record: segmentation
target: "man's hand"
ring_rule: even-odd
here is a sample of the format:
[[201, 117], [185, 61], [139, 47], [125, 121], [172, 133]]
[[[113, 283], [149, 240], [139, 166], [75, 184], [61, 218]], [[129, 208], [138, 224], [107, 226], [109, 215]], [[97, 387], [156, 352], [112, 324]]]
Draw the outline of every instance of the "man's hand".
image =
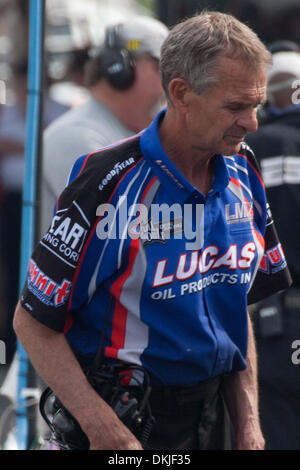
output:
[[123, 424], [111, 407], [96, 393], [92, 402], [87, 403], [79, 409], [74, 409], [73, 411], [74, 415], [80, 424], [83, 430], [86, 434], [90, 442], [90, 450], [143, 450], [140, 443], [127, 427]]
[[248, 423], [244, 425], [243, 429], [237, 434], [236, 449], [239, 450], [264, 450], [265, 446], [265, 441], [261, 431], [260, 425], [257, 420], [252, 420], [254, 421]]
[[89, 416], [86, 422], [81, 425], [90, 442], [90, 450], [143, 450], [141, 444], [125, 425], [120, 420], [110, 407], [106, 404], [104, 404], [99, 411], [93, 413], [93, 416]]
[[48, 328], [37, 321], [25, 310], [18, 304], [15, 314], [14, 327], [18, 337], [28, 354], [33, 365], [39, 374], [50, 387], [62, 403], [79, 423], [90, 441], [90, 450], [142, 450], [141, 444], [130, 431], [119, 419], [112, 409], [91, 386], [79, 365], [64, 335]]

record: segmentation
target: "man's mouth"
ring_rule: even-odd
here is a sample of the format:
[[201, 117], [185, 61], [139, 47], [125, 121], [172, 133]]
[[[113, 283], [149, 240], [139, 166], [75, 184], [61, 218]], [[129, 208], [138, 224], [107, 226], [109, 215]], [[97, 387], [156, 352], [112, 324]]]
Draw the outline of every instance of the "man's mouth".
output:
[[235, 142], [240, 142], [244, 140], [245, 139], [245, 135], [227, 135], [226, 134], [225, 139], [228, 139]]

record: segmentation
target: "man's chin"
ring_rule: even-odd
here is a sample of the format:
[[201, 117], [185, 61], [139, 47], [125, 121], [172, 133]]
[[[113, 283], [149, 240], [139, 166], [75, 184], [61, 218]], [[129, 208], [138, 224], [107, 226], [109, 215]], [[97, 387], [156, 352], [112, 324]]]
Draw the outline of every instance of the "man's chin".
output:
[[224, 155], [234, 155], [238, 153], [239, 153], [241, 146], [241, 142], [242, 144], [243, 140], [240, 141], [235, 143], [226, 143], [220, 153], [221, 153]]

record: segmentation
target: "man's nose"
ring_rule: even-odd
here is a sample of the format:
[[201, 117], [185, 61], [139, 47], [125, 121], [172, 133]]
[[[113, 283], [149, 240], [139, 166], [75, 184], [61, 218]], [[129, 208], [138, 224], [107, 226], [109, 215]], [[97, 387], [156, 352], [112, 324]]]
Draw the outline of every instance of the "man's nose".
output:
[[237, 125], [244, 128], [248, 133], [251, 132], [255, 132], [258, 128], [257, 112], [257, 108], [255, 108], [248, 111], [248, 110], [243, 113], [239, 118], [237, 122]]

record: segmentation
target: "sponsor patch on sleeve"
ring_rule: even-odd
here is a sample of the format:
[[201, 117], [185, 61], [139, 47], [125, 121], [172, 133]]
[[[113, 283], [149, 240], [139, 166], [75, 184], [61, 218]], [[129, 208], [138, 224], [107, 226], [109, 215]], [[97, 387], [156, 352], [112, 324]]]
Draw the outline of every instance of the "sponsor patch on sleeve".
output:
[[77, 263], [85, 241], [90, 227], [90, 223], [80, 206], [74, 201], [73, 204], [72, 211], [62, 210], [58, 211], [53, 220], [49, 230], [44, 236], [40, 243], [42, 246], [70, 267], [75, 268]]
[[71, 287], [71, 282], [66, 279], [59, 283], [56, 282], [44, 273], [35, 262], [32, 258], [29, 262], [29, 265], [27, 281], [27, 286], [28, 290], [44, 304], [50, 307], [59, 307], [63, 305], [67, 302], [69, 295]]

